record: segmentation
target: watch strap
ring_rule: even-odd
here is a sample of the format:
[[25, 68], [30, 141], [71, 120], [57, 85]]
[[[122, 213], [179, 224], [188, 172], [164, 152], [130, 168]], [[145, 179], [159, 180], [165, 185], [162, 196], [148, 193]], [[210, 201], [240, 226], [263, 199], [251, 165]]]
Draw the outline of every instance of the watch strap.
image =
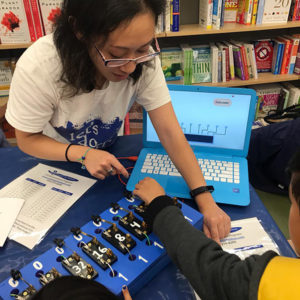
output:
[[207, 185], [209, 186], [201, 186], [197, 188], [190, 191], [190, 194], [192, 198], [194, 198], [198, 195], [203, 193], [208, 192], [212, 193], [214, 191], [214, 187], [211, 185]]

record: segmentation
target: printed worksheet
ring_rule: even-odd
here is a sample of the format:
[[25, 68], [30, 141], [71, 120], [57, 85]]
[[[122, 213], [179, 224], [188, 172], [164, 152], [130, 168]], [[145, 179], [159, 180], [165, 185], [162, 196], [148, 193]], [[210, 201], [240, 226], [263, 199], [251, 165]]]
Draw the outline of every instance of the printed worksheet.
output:
[[253, 218], [243, 219], [230, 222], [232, 227], [230, 234], [226, 238], [221, 240], [221, 245], [224, 251], [236, 254], [242, 259], [254, 254], [260, 255], [269, 250], [273, 250], [279, 254], [279, 249], [276, 243], [275, 243], [264, 229], [259, 220], [255, 217]]
[[26, 200], [17, 218], [8, 237], [31, 249], [40, 242], [46, 233], [65, 212], [97, 181], [83, 176], [60, 169], [42, 164], [39, 164], [16, 179], [0, 190], [0, 197], [20, 198]]

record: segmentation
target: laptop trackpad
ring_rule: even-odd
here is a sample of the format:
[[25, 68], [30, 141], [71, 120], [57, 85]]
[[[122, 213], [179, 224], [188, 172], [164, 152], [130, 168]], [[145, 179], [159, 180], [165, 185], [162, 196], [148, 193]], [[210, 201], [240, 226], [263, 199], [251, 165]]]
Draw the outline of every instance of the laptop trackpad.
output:
[[189, 189], [187, 185], [182, 177], [173, 177], [172, 179], [167, 181], [166, 192], [172, 194], [174, 194], [174, 196], [178, 196], [182, 194], [189, 194]]

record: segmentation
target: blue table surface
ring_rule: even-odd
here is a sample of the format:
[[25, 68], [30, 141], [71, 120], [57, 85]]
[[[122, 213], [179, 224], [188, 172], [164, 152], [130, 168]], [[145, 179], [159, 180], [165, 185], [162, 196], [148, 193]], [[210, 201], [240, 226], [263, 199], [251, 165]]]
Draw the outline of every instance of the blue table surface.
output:
[[[122, 198], [125, 186], [121, 184], [117, 176], [107, 178], [103, 181], [98, 180], [96, 184], [83, 195], [62, 217], [50, 230], [41, 243], [32, 250], [26, 248], [11, 240], [7, 240], [3, 248], [0, 248], [0, 282], [9, 277], [9, 272], [13, 268], [18, 270], [52, 247], [54, 238], [64, 238], [70, 234], [70, 228], [76, 226], [82, 226], [89, 221], [92, 215], [99, 214], [103, 211], [108, 208], [111, 202], [115, 202]], [[39, 163], [42, 163], [66, 170], [92, 178], [87, 171], [80, 168], [80, 164], [63, 162], [48, 161], [34, 158], [23, 153], [16, 147], [0, 149], [0, 189], [13, 180]], [[171, 262], [167, 267], [154, 278], [141, 290], [135, 295], [134, 299], [194, 299], [193, 293], [187, 281], [174, 265]], [[233, 220], [256, 217], [261, 221], [264, 228], [271, 236], [279, 247], [281, 254], [285, 256], [295, 257], [294, 253], [284, 236], [274, 221], [257, 195], [254, 189], [250, 185], [250, 194], [251, 202], [249, 206], [245, 207], [222, 205], [220, 206]], [[128, 136], [119, 137], [114, 145], [106, 150], [112, 153], [117, 157], [131, 156], [138, 155], [142, 147], [142, 135], [132, 135]], [[127, 167], [133, 166], [133, 162], [125, 160], [120, 161]]]

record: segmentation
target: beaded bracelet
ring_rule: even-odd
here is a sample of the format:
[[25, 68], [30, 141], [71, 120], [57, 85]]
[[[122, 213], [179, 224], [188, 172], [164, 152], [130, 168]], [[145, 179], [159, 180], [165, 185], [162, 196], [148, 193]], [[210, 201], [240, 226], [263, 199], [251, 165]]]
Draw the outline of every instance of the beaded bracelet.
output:
[[81, 163], [81, 167], [82, 169], [86, 169], [85, 164], [84, 165], [86, 157], [88, 152], [93, 148], [89, 147], [81, 158], [77, 159], [77, 161]]

